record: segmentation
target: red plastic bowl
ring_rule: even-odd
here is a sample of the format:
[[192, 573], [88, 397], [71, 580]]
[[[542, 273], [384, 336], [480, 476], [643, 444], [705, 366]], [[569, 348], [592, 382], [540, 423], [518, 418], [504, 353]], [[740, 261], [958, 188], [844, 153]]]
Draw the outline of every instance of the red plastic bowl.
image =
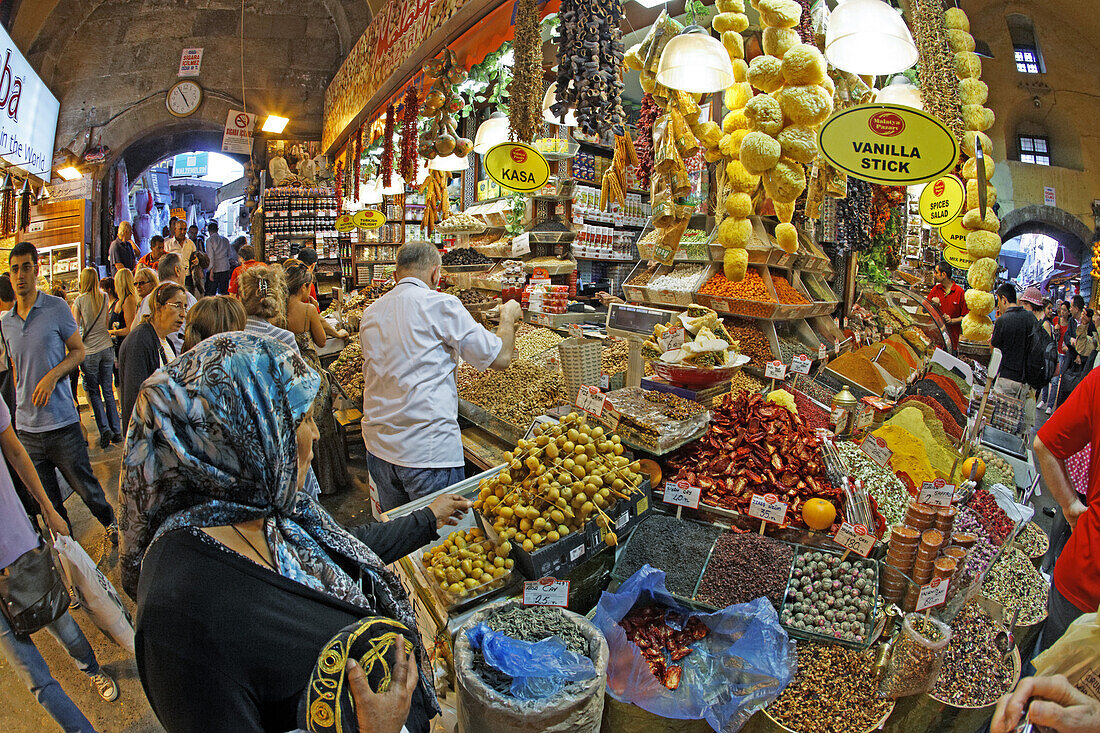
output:
[[732, 366], [708, 369], [688, 366], [670, 364], [665, 362], [655, 360], [650, 362], [656, 374], [663, 379], [673, 384], [686, 387], [699, 388], [705, 388], [729, 379], [735, 374], [741, 370], [742, 366]]

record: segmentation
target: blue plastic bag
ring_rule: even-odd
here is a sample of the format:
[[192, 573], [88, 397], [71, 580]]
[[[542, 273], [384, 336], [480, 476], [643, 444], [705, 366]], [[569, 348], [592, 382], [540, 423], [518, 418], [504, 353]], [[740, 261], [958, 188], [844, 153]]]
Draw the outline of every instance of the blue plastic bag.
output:
[[595, 667], [591, 659], [568, 650], [562, 640], [555, 636], [536, 642], [528, 642], [515, 639], [494, 631], [483, 622], [467, 631], [467, 638], [472, 648], [481, 650], [486, 662], [499, 671], [512, 677], [510, 692], [513, 697], [523, 700], [540, 700], [554, 695], [562, 690], [566, 682], [593, 679], [596, 675]]
[[[797, 668], [794, 643], [780, 625], [774, 607], [763, 597], [749, 603], [730, 606], [716, 613], [701, 613], [682, 607], [666, 590], [664, 572], [645, 565], [620, 586], [618, 593], [603, 592], [592, 622], [603, 632], [609, 646], [608, 691], [616, 700], [633, 704], [659, 716], [675, 719], [706, 719], [714, 730], [729, 733], [737, 732], [756, 711], [771, 703], [789, 683]], [[711, 630], [705, 638], [691, 645], [693, 652], [679, 662], [684, 670], [677, 690], [667, 689], [652, 673], [636, 645], [628, 639], [619, 623], [639, 601], [651, 600], [688, 618], [697, 617]]]

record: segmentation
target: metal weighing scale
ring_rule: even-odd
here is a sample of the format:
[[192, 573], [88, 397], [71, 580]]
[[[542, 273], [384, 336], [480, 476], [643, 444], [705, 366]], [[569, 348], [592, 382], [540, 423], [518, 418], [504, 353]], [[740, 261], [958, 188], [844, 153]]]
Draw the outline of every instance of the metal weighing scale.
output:
[[625, 381], [627, 387], [639, 387], [644, 372], [641, 351], [641, 344], [652, 335], [654, 326], [661, 324], [670, 325], [675, 322], [681, 312], [613, 302], [609, 307], [605, 328], [607, 335], [622, 338], [628, 341], [629, 346], [628, 365]]

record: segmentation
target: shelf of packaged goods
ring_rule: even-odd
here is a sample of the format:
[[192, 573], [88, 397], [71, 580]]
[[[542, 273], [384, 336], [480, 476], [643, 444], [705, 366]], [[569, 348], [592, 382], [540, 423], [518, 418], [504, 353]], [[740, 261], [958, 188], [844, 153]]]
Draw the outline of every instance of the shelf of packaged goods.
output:
[[599, 262], [618, 263], [635, 263], [639, 261], [637, 258], [631, 257], [624, 258], [604, 257], [594, 257], [577, 255], [573, 254], [574, 259], [579, 260]]

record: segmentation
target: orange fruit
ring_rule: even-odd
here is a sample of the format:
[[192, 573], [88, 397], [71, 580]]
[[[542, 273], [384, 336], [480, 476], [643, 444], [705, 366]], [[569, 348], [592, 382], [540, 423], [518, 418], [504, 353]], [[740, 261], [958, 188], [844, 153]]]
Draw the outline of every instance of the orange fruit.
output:
[[802, 518], [806, 525], [811, 528], [819, 531], [829, 529], [836, 518], [836, 510], [833, 504], [825, 499], [813, 498], [802, 504]]
[[963, 480], [969, 480], [971, 475], [971, 471], [974, 470], [974, 479], [980, 482], [984, 476], [986, 468], [985, 462], [981, 459], [976, 457], [970, 457], [965, 460], [962, 465], [961, 472]]

